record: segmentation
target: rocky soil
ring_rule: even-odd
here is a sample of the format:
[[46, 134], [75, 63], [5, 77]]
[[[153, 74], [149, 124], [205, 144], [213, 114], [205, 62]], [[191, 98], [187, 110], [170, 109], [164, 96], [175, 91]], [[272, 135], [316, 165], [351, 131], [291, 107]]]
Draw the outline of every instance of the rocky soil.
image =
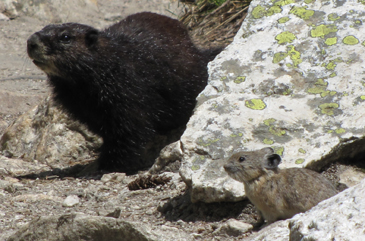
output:
[[[10, 159], [5, 152], [0, 155], [0, 240], [58, 240], [57, 232], [52, 236], [47, 237], [44, 233], [54, 233], [46, 231], [38, 233], [29, 231], [38, 226], [43, 220], [56, 230], [63, 226], [69, 228], [70, 219], [91, 220], [95, 217], [101, 217], [95, 222], [100, 222], [106, 217], [131, 223], [142, 237], [129, 240], [226, 240], [250, 238], [253, 226], [259, 218], [255, 208], [246, 200], [233, 203], [191, 203], [188, 189], [178, 173], [176, 166], [161, 174], [166, 184], [140, 190], [130, 190], [127, 185], [140, 175], [127, 176], [122, 173], [110, 173], [96, 178], [82, 179], [64, 175], [60, 170], [52, 170], [50, 166], [39, 163], [35, 160], [28, 162], [21, 159]], [[119, 1], [109, 0], [107, 1], [88, 1], [89, 5], [79, 11], [65, 1], [59, 1], [62, 6], [60, 13], [53, 9], [57, 4], [40, 11], [37, 5], [19, 7], [11, 10], [9, 1], [0, 2], [0, 42], [0, 136], [15, 119], [39, 103], [50, 94], [44, 74], [34, 66], [27, 57], [25, 46], [26, 40], [31, 34], [51, 22], [77, 21], [102, 28], [132, 13], [147, 10], [174, 16], [180, 15], [184, 7], [176, 1], [161, 0], [147, 1]], [[340, 190], [356, 182], [350, 168], [340, 163], [329, 167], [323, 175], [331, 179]], [[89, 240], [80, 234], [80, 236], [67, 236]], [[42, 173], [42, 175], [28, 175], [33, 173]], [[115, 237], [109, 240], [121, 240]], [[141, 172], [142, 177], [147, 173]]]

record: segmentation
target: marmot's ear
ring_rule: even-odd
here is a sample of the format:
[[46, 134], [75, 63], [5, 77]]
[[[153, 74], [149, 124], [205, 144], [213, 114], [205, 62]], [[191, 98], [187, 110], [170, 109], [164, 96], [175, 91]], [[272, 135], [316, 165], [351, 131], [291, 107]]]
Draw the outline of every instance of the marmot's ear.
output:
[[88, 31], [85, 36], [85, 43], [88, 48], [91, 48], [95, 46], [98, 40], [98, 30], [94, 29], [89, 31]]
[[271, 155], [266, 155], [265, 158], [264, 163], [264, 167], [267, 169], [273, 169], [277, 168], [277, 167], [281, 161], [281, 157], [277, 154], [269, 154]]

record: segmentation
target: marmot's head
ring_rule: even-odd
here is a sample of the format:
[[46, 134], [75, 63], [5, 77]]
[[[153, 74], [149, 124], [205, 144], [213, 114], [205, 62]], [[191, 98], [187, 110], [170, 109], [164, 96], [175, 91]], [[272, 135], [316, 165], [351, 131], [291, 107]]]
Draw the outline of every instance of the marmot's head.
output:
[[85, 71], [85, 66], [87, 69], [87, 64], [85, 62], [92, 57], [92, 53], [95, 49], [98, 43], [99, 31], [92, 27], [85, 25], [74, 23], [64, 23], [66, 24], [54, 25], [49, 25], [43, 28], [42, 30], [31, 35], [27, 41], [27, 50], [29, 57], [34, 61], [32, 62], [48, 75], [52, 75], [61, 76], [65, 72]]

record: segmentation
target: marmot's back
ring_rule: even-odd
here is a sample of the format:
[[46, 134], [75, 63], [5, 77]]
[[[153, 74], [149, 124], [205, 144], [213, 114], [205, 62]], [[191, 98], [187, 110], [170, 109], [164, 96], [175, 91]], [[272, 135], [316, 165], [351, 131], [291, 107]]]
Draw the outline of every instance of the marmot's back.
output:
[[212, 57], [207, 52], [198, 50], [190, 40], [188, 33], [179, 21], [160, 15], [146, 12], [132, 15], [102, 31], [86, 25], [72, 23], [57, 25], [48, 25], [42, 30], [32, 35], [28, 40], [28, 54], [35, 64], [47, 74], [50, 83], [53, 87], [55, 99], [70, 113], [77, 119], [85, 123], [94, 132], [102, 136], [104, 142], [98, 162], [101, 170], [134, 172], [142, 168], [150, 166], [159, 153], [159, 148], [153, 149], [154, 154], [147, 154], [146, 145], [159, 134], [165, 134], [176, 128], [184, 126], [187, 122], [195, 105], [197, 95], [202, 91], [206, 84], [208, 76], [207, 71], [207, 63]]

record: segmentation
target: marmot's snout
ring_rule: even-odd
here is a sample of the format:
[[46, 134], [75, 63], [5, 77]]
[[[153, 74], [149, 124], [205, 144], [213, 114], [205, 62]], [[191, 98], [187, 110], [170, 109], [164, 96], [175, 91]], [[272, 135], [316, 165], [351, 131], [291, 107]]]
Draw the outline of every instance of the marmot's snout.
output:
[[30, 58], [33, 59], [35, 58], [35, 54], [39, 48], [40, 40], [40, 39], [37, 33], [35, 33], [30, 36], [27, 41], [27, 51]]

